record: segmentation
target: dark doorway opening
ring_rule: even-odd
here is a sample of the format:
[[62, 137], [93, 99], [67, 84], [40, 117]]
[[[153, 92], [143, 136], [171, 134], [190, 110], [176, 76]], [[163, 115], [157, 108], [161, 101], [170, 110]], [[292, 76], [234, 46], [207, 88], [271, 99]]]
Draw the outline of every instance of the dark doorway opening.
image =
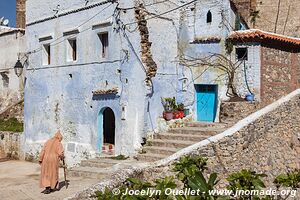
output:
[[104, 143], [113, 144], [114, 146], [115, 142], [115, 116], [111, 108], [106, 108], [103, 112], [103, 129], [104, 139]]

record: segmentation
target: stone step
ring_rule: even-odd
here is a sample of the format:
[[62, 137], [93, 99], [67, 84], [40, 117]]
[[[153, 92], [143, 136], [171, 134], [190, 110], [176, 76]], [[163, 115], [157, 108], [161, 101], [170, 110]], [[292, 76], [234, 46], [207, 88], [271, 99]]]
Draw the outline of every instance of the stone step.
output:
[[179, 148], [175, 148], [161, 147], [151, 146], [147, 146], [142, 149], [145, 151], [148, 155], [148, 153], [153, 154], [159, 154], [168, 156], [173, 154], [180, 150]]
[[184, 124], [186, 125], [184, 126], [189, 127], [205, 127], [203, 128], [208, 127], [221, 128], [225, 128], [227, 127], [227, 123], [216, 123], [210, 122], [212, 123], [208, 122], [188, 122]]
[[138, 154], [136, 157], [136, 158], [138, 161], [142, 161], [151, 162], [163, 159], [169, 156], [158, 154], [147, 153], [145, 154]]
[[184, 148], [191, 145], [195, 144], [197, 142], [188, 141], [172, 140], [171, 140], [154, 139], [148, 142], [151, 143], [147, 146], [160, 147], [165, 147], [180, 148]]
[[225, 128], [221, 129], [222, 128], [204, 127], [206, 128], [198, 127], [183, 127], [185, 128], [170, 129], [168, 132], [170, 133], [183, 134], [200, 135], [209, 137], [217, 134], [226, 130]]
[[67, 175], [73, 177], [83, 177], [87, 178], [100, 179], [104, 178], [108, 173], [109, 175], [109, 170], [105, 169], [101, 169], [94, 167], [84, 167], [78, 166], [80, 167], [73, 168], [69, 170], [68, 171]]
[[172, 140], [189, 141], [195, 141], [195, 142], [204, 140], [205, 139], [209, 137], [205, 135], [183, 134], [169, 133], [160, 133], [162, 134], [157, 134], [152, 137], [155, 139]]
[[103, 162], [99, 161], [99, 162], [87, 160], [83, 160], [85, 161], [81, 161], [80, 166], [85, 167], [90, 167], [105, 168], [111, 167], [115, 164]]

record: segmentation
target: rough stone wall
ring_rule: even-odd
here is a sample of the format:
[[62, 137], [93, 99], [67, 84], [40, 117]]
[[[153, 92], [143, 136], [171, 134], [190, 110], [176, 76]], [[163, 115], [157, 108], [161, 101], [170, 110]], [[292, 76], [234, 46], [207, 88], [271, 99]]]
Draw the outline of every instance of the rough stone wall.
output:
[[25, 14], [26, 16], [25, 8], [26, 0], [16, 0], [16, 27], [19, 28], [25, 28], [26, 19], [24, 18], [26, 18]]
[[260, 108], [260, 104], [256, 102], [253, 103], [244, 101], [246, 102], [222, 102], [220, 108], [220, 122], [225, 123], [233, 123], [238, 121], [246, 117], [256, 111]]
[[20, 139], [21, 133], [5, 132], [0, 131], [0, 159], [4, 158], [8, 158], [19, 159], [20, 155]]
[[147, 11], [143, 4], [140, 4], [138, 8], [135, 9], [135, 17], [136, 17], [139, 30], [141, 38], [141, 58], [146, 67], [146, 71], [147, 79], [152, 79], [150, 78], [155, 77], [157, 70], [157, 65], [153, 59], [153, 56], [151, 52], [151, 46], [152, 42], [149, 41], [149, 31], [147, 25], [146, 17], [147, 15]]
[[5, 119], [16, 118], [19, 122], [23, 122], [24, 120], [24, 101], [23, 99], [13, 104], [8, 107], [2, 112], [0, 112], [0, 119]]
[[[258, 118], [232, 135], [226, 136], [215, 142], [211, 142], [193, 151], [188, 152], [187, 154], [197, 154], [208, 158], [208, 164], [209, 172], [219, 172], [219, 178], [223, 178], [230, 174], [241, 170], [242, 169], [250, 169], [260, 173], [264, 173], [268, 175], [266, 181], [268, 186], [272, 186], [272, 180], [278, 175], [300, 167], [300, 160], [299, 156], [300, 150], [300, 143], [299, 139], [300, 127], [299, 123], [300, 117], [300, 96], [299, 93], [294, 98], [278, 107], [274, 110]], [[144, 175], [140, 176], [145, 179], [152, 180], [156, 177], [163, 177], [167, 175], [172, 175], [170, 164], [167, 166], [155, 167], [151, 169], [144, 170]], [[218, 186], [223, 187], [225, 182], [223, 179]]]
[[258, 0], [233, 0], [233, 1], [235, 4], [240, 14], [244, 19], [248, 21], [248, 20], [250, 16], [251, 11], [255, 10], [256, 9], [257, 1]]
[[[275, 0], [277, 1], [271, 0], [259, 0], [261, 1], [253, 0], [233, 0], [236, 4], [238, 9], [241, 14], [248, 22], [251, 27], [263, 30], [291, 36], [300, 37], [300, 27], [299, 23], [300, 17], [299, 13], [300, 7], [299, 0]], [[259, 11], [259, 18], [256, 18], [255, 24], [250, 23], [250, 15], [251, 11]]]
[[300, 7], [299, 0], [282, 0], [278, 1], [270, 0], [262, 0], [257, 4], [257, 8], [260, 12], [260, 18], [258, 18], [256, 23], [256, 27], [264, 30], [292, 36], [300, 37], [300, 24], [299, 26], [300, 17], [299, 13]]
[[266, 47], [262, 47], [261, 70], [261, 89], [262, 103], [266, 104], [270, 103], [289, 93], [299, 87], [300, 79], [300, 70], [299, 57], [300, 59], [299, 53], [292, 53], [275, 49], [268, 48]]

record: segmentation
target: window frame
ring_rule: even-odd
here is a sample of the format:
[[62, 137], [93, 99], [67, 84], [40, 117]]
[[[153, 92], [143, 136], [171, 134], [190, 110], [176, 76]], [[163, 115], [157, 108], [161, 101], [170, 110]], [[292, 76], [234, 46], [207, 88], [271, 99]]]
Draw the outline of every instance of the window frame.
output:
[[[66, 58], [67, 62], [77, 62], [78, 60], [78, 40], [76, 36], [71, 37], [67, 38], [66, 45]], [[74, 43], [72, 42], [75, 42], [75, 48], [73, 47]]]
[[[235, 50], [236, 60], [241, 61], [248, 61], [249, 51], [248, 52], [248, 47], [236, 47]], [[244, 53], [242, 57], [241, 56], [242, 53], [239, 53], [237, 52], [242, 50], [244, 50]]]
[[42, 65], [44, 66], [48, 66], [52, 64], [52, 62], [50, 61], [52, 61], [51, 57], [52, 59], [52, 55], [51, 51], [52, 53], [51, 43], [47, 42], [49, 43], [45, 43], [41, 44], [42, 46]]
[[[109, 31], [101, 31], [103, 32], [98, 32], [97, 35], [101, 45], [100, 49], [100, 53], [99, 51], [100, 55], [99, 54], [100, 58], [105, 59], [107, 59], [109, 56], [109, 48], [110, 44], [109, 39]], [[105, 35], [106, 35], [106, 47], [105, 45], [104, 47], [105, 43], [102, 39], [102, 36]]]

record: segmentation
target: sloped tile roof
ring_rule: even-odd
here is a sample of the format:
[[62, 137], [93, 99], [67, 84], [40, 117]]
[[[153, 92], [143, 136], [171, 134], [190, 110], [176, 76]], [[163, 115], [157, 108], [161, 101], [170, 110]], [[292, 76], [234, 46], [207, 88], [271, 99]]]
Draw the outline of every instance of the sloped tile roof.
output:
[[5, 35], [16, 32], [20, 32], [24, 34], [25, 33], [25, 29], [19, 28], [5, 27], [0, 27], [0, 36]]
[[241, 42], [254, 42], [273, 41], [277, 43], [279, 42], [280, 43], [300, 46], [300, 38], [291, 37], [283, 35], [272, 33], [256, 29], [249, 29], [251, 30], [236, 31], [232, 32], [228, 38], [229, 40]]

